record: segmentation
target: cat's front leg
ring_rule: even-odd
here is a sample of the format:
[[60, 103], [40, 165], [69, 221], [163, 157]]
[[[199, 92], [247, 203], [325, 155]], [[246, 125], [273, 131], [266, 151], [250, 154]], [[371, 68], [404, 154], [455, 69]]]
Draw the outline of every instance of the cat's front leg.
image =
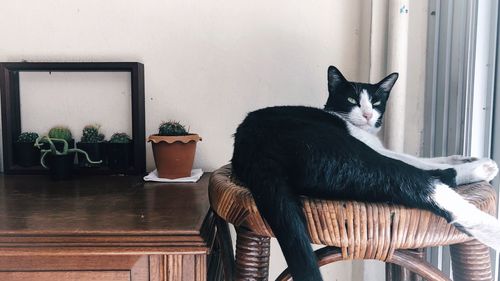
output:
[[490, 181], [498, 174], [498, 166], [493, 160], [485, 158], [474, 161], [454, 165], [447, 163], [446, 164], [429, 161], [429, 158], [421, 158], [406, 154], [394, 152], [386, 149], [377, 150], [378, 152], [388, 157], [399, 160], [418, 168], [425, 170], [443, 170], [451, 168], [456, 171], [456, 183], [459, 185], [482, 181]]
[[479, 158], [467, 156], [457, 155], [453, 155], [449, 156], [441, 157], [425, 158], [421, 158], [425, 161], [426, 161], [439, 164], [446, 164], [455, 165], [472, 162], [479, 160]]

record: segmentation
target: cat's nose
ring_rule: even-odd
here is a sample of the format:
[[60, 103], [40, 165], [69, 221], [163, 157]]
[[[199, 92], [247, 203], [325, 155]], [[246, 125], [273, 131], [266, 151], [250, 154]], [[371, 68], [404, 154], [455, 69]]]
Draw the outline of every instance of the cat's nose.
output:
[[364, 111], [363, 116], [366, 120], [370, 120], [373, 115], [373, 113], [371, 112], [365, 112]]

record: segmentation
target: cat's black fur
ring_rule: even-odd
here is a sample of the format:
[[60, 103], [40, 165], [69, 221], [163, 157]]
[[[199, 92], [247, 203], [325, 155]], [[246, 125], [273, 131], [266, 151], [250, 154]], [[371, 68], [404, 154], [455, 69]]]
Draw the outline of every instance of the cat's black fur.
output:
[[[266, 108], [249, 113], [236, 132], [232, 161], [233, 175], [250, 190], [261, 214], [270, 225], [280, 245], [294, 280], [322, 280], [310, 243], [299, 196], [303, 195], [328, 199], [344, 199], [374, 202], [387, 202], [429, 210], [449, 220], [451, 216], [429, 200], [433, 181], [439, 180], [451, 186], [455, 186], [455, 173], [454, 169], [426, 171], [418, 169], [403, 162], [383, 156], [349, 134], [345, 121], [337, 116], [316, 108], [298, 106], [280, 106]], [[346, 95], [356, 95], [356, 84], [342, 80], [335, 81], [333, 69], [329, 69], [329, 86], [330, 94], [325, 109], [329, 111], [341, 112], [348, 110], [349, 105], [342, 102]], [[371, 91], [372, 97], [381, 100], [381, 110], [382, 116], [389, 93], [396, 79], [392, 77], [390, 83], [383, 80], [378, 84], [373, 85], [365, 84], [360, 86]]]

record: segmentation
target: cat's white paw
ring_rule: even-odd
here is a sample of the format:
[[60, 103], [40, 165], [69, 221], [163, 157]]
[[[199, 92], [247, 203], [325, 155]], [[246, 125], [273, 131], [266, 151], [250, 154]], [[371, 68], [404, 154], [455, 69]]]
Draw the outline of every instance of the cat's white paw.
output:
[[495, 161], [488, 159], [484, 158], [486, 159], [481, 159], [476, 162], [474, 162], [478, 165], [474, 168], [473, 172], [474, 178], [475, 178], [480, 181], [482, 180], [487, 181], [491, 181], [498, 173], [498, 167]]
[[482, 181], [490, 181], [497, 175], [498, 171], [498, 166], [492, 159], [483, 158], [476, 161], [455, 165], [453, 168], [456, 170], [457, 174], [456, 180], [457, 184], [467, 184]]

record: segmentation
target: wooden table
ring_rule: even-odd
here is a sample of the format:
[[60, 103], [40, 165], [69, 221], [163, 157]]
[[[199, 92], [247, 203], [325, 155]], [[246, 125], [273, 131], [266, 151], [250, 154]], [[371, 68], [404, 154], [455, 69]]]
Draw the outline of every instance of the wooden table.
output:
[[87, 176], [71, 181], [53, 182], [45, 176], [0, 176], [0, 281], [35, 280], [100, 280], [131, 280], [136, 281], [155, 280], [217, 280], [221, 278], [221, 265], [217, 250], [213, 251], [216, 232], [213, 215], [209, 210], [207, 187], [209, 174], [205, 174], [197, 184], [178, 184], [144, 183], [140, 177], [122, 176]]

